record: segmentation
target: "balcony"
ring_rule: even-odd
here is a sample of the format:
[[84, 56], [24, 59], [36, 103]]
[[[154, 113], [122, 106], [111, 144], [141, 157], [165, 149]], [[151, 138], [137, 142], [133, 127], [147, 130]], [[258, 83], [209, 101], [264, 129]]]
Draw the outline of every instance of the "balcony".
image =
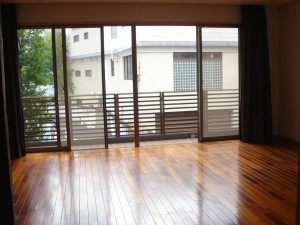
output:
[[[70, 137], [72, 145], [100, 145], [104, 146], [104, 141], [105, 131], [107, 134], [109, 143], [116, 143], [129, 142], [134, 140], [134, 100], [132, 94], [124, 93], [117, 94], [106, 94], [106, 101], [107, 131], [104, 130], [103, 95], [75, 95], [69, 96], [68, 105], [70, 133]], [[147, 141], [186, 138], [194, 137], [198, 136], [198, 101], [197, 92], [151, 92], [147, 93], [139, 93], [138, 102], [138, 107], [139, 133], [141, 141]], [[54, 97], [23, 97], [23, 109], [25, 125], [25, 139], [27, 148], [46, 146], [57, 146], [59, 142], [65, 143], [67, 138], [66, 122], [64, 100], [62, 97], [56, 104]], [[238, 135], [238, 90], [219, 90], [215, 91], [203, 91], [203, 136], [208, 137], [234, 135]]]

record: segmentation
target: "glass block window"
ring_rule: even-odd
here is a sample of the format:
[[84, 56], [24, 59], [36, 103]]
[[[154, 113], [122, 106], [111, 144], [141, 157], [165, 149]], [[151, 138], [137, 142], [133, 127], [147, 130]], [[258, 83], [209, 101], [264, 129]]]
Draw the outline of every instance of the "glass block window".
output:
[[222, 53], [212, 53], [206, 52], [202, 55], [203, 85], [203, 90], [218, 90], [222, 89]]
[[[173, 67], [174, 77], [174, 91], [180, 92], [183, 91], [197, 91], [197, 73], [196, 52], [184, 52], [176, 53], [176, 51], [173, 55], [174, 59]], [[202, 61], [203, 69], [203, 90], [218, 90], [222, 89], [222, 53], [203, 53]]]
[[113, 39], [117, 38], [117, 26], [112, 26], [111, 29], [111, 39]]
[[174, 91], [180, 92], [183, 91], [196, 91], [197, 87], [197, 72], [196, 53], [194, 52], [175, 52], [173, 55], [174, 61], [173, 65], [174, 79]]
[[196, 60], [174, 60], [173, 68], [174, 74], [174, 91], [180, 92], [183, 91], [196, 91], [197, 87], [197, 65]]

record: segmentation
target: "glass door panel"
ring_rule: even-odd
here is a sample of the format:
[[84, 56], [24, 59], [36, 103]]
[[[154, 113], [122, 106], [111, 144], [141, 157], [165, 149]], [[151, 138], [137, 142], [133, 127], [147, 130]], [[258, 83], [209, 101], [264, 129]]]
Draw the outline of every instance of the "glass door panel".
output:
[[59, 128], [60, 143], [62, 147], [67, 147], [68, 143], [67, 141], [68, 139], [68, 135], [66, 111], [65, 86], [64, 70], [63, 55], [63, 46], [62, 29], [55, 29], [55, 54], [56, 64], [57, 84], [58, 106], [58, 118], [59, 124], [60, 130]]
[[134, 111], [133, 88], [133, 67], [131, 28], [130, 26], [104, 26], [105, 70], [106, 89], [107, 123], [107, 130], [110, 147], [134, 146]]
[[239, 45], [238, 28], [202, 28], [202, 74], [203, 118], [203, 138], [234, 136], [238, 136], [239, 126], [239, 55]]
[[57, 134], [58, 123], [57, 118], [57, 110], [54, 80], [55, 80], [54, 74], [53, 63], [52, 33], [50, 29], [18, 29], [18, 36], [19, 60], [19, 66], [21, 77], [21, 87], [25, 135], [25, 145], [26, 149], [34, 148], [57, 147], [59, 138]]
[[93, 149], [104, 148], [105, 144], [104, 124], [103, 103], [101, 56], [101, 28], [68, 28], [66, 31], [66, 44], [67, 66], [68, 90], [68, 106], [70, 126], [70, 134], [72, 150], [87, 149]]
[[198, 112], [197, 81], [196, 26], [137, 26], [137, 64], [138, 86], [139, 96], [138, 100], [139, 104], [139, 114], [140, 140], [152, 140], [182, 138], [196, 137], [198, 133]]

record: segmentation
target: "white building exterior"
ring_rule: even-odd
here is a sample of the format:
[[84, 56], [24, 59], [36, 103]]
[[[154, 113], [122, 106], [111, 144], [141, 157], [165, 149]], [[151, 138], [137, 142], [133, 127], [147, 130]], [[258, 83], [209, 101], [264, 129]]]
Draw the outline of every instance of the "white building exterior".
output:
[[[188, 27], [164, 26], [157, 27], [145, 26], [139, 26], [137, 29], [137, 62], [138, 84], [139, 92], [171, 92], [178, 91], [178, 81], [176, 81], [175, 76], [179, 77], [183, 84], [180, 90], [195, 91], [196, 83], [196, 27], [192, 26]], [[77, 28], [67, 30], [68, 64], [68, 69], [73, 72], [72, 81], [74, 85], [74, 95], [102, 94], [101, 61], [101, 37], [99, 28]], [[203, 70], [207, 71], [209, 77], [216, 73], [215, 68], [219, 67], [218, 72], [221, 79], [218, 84], [213, 84], [208, 89], [213, 89], [214, 86], [219, 89], [238, 89], [238, 50], [237, 29], [217, 28], [204, 28], [202, 33], [203, 47], [203, 51], [209, 54], [203, 54]], [[126, 68], [125, 63], [127, 57], [132, 55], [131, 44], [131, 28], [127, 26], [105, 27], [104, 30], [106, 92], [109, 94], [118, 93], [132, 93], [132, 79], [125, 78]], [[194, 53], [193, 58], [187, 59], [175, 59], [177, 53]], [[204, 82], [217, 83], [215, 79], [206, 78]], [[219, 61], [208, 61], [213, 59], [215, 54]], [[181, 73], [180, 67], [188, 72]], [[132, 72], [132, 67], [126, 69]], [[208, 60], [206, 65], [204, 60]]]

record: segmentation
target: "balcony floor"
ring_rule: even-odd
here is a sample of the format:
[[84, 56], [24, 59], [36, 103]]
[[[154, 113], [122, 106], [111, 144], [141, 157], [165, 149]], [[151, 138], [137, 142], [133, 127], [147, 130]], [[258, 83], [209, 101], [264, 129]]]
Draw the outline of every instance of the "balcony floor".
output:
[[[167, 140], [147, 141], [140, 142], [140, 146], [142, 147], [149, 146], [168, 145], [181, 144], [193, 143], [197, 143], [199, 139], [195, 138], [188, 138], [186, 139], [179, 139]], [[105, 147], [102, 145], [79, 145], [77, 146], [72, 146], [72, 150], [93, 150], [102, 149]], [[128, 142], [130, 143], [119, 143], [109, 144], [109, 149], [122, 148], [132, 148], [134, 147], [134, 143], [132, 142]]]

